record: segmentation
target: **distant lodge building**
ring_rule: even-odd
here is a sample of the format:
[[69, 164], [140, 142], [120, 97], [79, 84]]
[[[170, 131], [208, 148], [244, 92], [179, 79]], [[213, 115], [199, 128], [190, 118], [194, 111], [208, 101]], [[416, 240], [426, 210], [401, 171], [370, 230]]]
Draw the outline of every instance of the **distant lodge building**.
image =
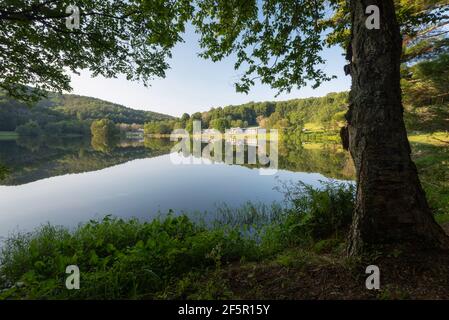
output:
[[[224, 136], [226, 142], [234, 145], [238, 145], [243, 144], [241, 145], [257, 146], [257, 135], [260, 128], [258, 127], [252, 127], [250, 128], [234, 128], [226, 129]], [[215, 136], [219, 132], [215, 129], [203, 129], [201, 139], [204, 142], [210, 142]]]
[[[258, 133], [259, 127], [252, 127], [248, 128], [234, 128], [226, 129], [225, 134], [226, 135], [239, 135], [252, 136], [256, 136]], [[201, 131], [203, 135], [214, 135], [218, 132], [217, 131], [216, 129], [205, 129]]]

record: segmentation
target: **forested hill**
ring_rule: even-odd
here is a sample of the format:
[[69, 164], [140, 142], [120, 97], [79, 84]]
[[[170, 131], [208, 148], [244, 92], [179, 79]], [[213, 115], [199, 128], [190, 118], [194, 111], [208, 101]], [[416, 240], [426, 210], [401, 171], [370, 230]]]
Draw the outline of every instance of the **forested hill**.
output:
[[[293, 130], [299, 129], [322, 130], [336, 130], [346, 122], [344, 116], [348, 108], [348, 92], [340, 92], [338, 93], [330, 93], [323, 97], [267, 102], [251, 102], [240, 105], [213, 108], [205, 112], [198, 112], [191, 115], [185, 114], [179, 119], [150, 122], [145, 125], [145, 131], [149, 134], [166, 134], [177, 128], [185, 128], [191, 132], [193, 120], [201, 120], [202, 128], [212, 128], [222, 131], [231, 127], [239, 127], [258, 126], [269, 129], [271, 128]], [[439, 54], [428, 60], [422, 61], [413, 65], [402, 65], [402, 81], [404, 118], [407, 129], [428, 132], [447, 131], [449, 127], [449, 54]]]
[[93, 120], [106, 118], [118, 123], [135, 123], [142, 124], [147, 121], [170, 119], [174, 117], [168, 115], [150, 111], [138, 110], [126, 107], [122, 105], [91, 97], [67, 94], [53, 94], [47, 99], [43, 100], [38, 104], [43, 106], [47, 105], [67, 115], [80, 117], [86, 120]]
[[93, 120], [106, 118], [118, 123], [124, 123], [131, 124], [133, 123], [142, 124], [149, 121], [167, 120], [172, 118], [171, 116], [154, 112], [133, 109], [117, 104], [99, 99], [90, 97], [67, 94], [49, 93], [48, 98], [42, 99], [34, 105], [30, 107], [14, 99], [7, 96], [4, 92], [0, 92], [0, 131], [14, 131], [16, 127], [24, 124], [30, 121], [35, 121], [42, 127], [55, 123], [71, 121], [76, 122], [87, 122]]
[[258, 126], [269, 129], [271, 128], [296, 130], [304, 128], [309, 129], [334, 129], [339, 127], [344, 121], [344, 115], [347, 111], [348, 99], [348, 92], [340, 92], [338, 93], [330, 93], [323, 97], [315, 97], [303, 99], [297, 99], [282, 101], [250, 102], [246, 104], [212, 108], [208, 111], [204, 112], [198, 112], [191, 115], [185, 114], [180, 118], [162, 121], [158, 121], [150, 122], [145, 125], [145, 131], [149, 134], [166, 134], [177, 128], [185, 128], [190, 132], [192, 129], [192, 124], [194, 120], [201, 120], [202, 128], [213, 128], [224, 132], [225, 129], [232, 127], [245, 127]]

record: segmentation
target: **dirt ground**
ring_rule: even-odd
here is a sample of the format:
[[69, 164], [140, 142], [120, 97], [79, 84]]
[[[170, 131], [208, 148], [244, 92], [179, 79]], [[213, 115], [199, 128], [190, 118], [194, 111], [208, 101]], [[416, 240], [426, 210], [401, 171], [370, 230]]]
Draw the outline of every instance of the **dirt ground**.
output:
[[[418, 252], [405, 256], [399, 252], [386, 256], [376, 256], [363, 262], [349, 261], [343, 257], [321, 255], [299, 264], [284, 265], [276, 262], [253, 264], [234, 264], [224, 270], [223, 275], [236, 298], [249, 299], [449, 299], [449, 252]], [[370, 290], [366, 289], [365, 281], [368, 276], [365, 272], [366, 266], [371, 264], [377, 265], [380, 270], [380, 290]], [[443, 227], [449, 235], [449, 223]]]

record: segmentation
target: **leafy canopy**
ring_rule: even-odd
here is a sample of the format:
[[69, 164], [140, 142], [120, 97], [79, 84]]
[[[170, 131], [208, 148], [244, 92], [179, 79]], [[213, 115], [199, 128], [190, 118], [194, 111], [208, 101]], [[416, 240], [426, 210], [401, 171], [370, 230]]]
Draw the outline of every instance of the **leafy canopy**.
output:
[[197, 0], [198, 11], [193, 21], [201, 35], [200, 45], [204, 50], [200, 56], [216, 61], [235, 53], [236, 57], [235, 69], [245, 68], [241, 81], [235, 85], [238, 91], [247, 92], [256, 79], [260, 79], [262, 83], [268, 84], [280, 91], [289, 91], [295, 86], [301, 87], [305, 85], [307, 81], [312, 81], [315, 88], [325, 80], [329, 80], [319, 66], [325, 61], [320, 54], [324, 44], [321, 35], [324, 27], [318, 22], [324, 17], [325, 9], [325, 1], [293, 0], [272, 0], [258, 1], [236, 0]]
[[[400, 25], [403, 38], [404, 50], [403, 61], [408, 61], [419, 60], [425, 58], [433, 57], [438, 54], [449, 48], [449, 42], [447, 38], [447, 25], [449, 25], [449, 5], [446, 0], [394, 0], [396, 9], [397, 18]], [[333, 9], [333, 15], [324, 21], [324, 24], [332, 30], [328, 35], [326, 40], [329, 46], [337, 44], [346, 47], [350, 40], [350, 11], [346, 4], [348, 0], [334, 0], [330, 2]]]
[[[120, 0], [116, 1], [86, 0], [75, 2], [80, 10], [80, 29], [69, 30], [66, 26], [66, 7], [73, 4], [72, 0], [2, 0], [0, 7], [0, 87], [6, 90], [13, 96], [28, 99], [36, 99], [43, 94], [42, 90], [70, 90], [70, 79], [66, 71], [78, 72], [83, 69], [89, 69], [94, 76], [101, 75], [107, 77], [113, 77], [119, 74], [125, 74], [128, 80], [140, 80], [146, 85], [154, 77], [164, 77], [168, 65], [166, 60], [170, 55], [170, 49], [181, 40], [180, 35], [184, 30], [184, 25], [191, 12], [189, 1], [179, 0], [166, 1], [162, 0]], [[40, 91], [30, 92], [28, 86], [33, 86]]]
[[[96, 76], [114, 77], [118, 74], [125, 74], [128, 79], [142, 81], [146, 86], [153, 77], [163, 77], [168, 66], [167, 60], [174, 45], [182, 40], [185, 24], [192, 23], [200, 36], [201, 56], [216, 61], [232, 55], [235, 59], [235, 68], [243, 72], [235, 87], [238, 91], [247, 92], [257, 79], [282, 92], [311, 83], [315, 87], [332, 78], [323, 72], [324, 61], [321, 52], [326, 45], [347, 45], [349, 41], [350, 14], [347, 0], [126, 0], [116, 1], [90, 0], [80, 1], [81, 27], [78, 31], [65, 28], [65, 9], [71, 0], [3, 0], [0, 10], [0, 62], [2, 70], [0, 77], [0, 86], [18, 97], [35, 97], [35, 93], [30, 96], [28, 85], [47, 90], [70, 90], [69, 78], [64, 71], [77, 72], [82, 69], [88, 69]], [[447, 32], [449, 6], [446, 0], [395, 0], [398, 18], [404, 35], [405, 58], [409, 61], [448, 47]]]

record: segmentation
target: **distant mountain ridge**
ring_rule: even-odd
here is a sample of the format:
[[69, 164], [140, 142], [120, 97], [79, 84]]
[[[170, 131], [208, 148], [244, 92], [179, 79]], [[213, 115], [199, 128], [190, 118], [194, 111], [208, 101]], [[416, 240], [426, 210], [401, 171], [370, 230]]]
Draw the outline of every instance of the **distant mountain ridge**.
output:
[[[48, 98], [39, 102], [38, 105], [46, 105], [71, 116], [78, 116], [80, 113], [85, 120], [95, 120], [103, 118], [107, 118], [117, 123], [137, 123], [142, 124], [149, 121], [173, 119], [175, 117], [168, 115], [151, 111], [140, 110], [127, 107], [122, 105], [97, 98], [71, 94], [51, 94]], [[108, 114], [109, 116], [103, 116]]]
[[35, 121], [43, 127], [50, 123], [65, 121], [81, 121], [86, 122], [106, 118], [118, 123], [137, 124], [143, 124], [150, 121], [166, 120], [175, 119], [172, 116], [151, 111], [139, 110], [126, 107], [122, 105], [96, 98], [71, 94], [49, 93], [47, 98], [42, 99], [33, 105], [31, 107], [6, 95], [6, 93], [0, 91], [0, 131], [13, 131], [16, 127], [24, 124], [30, 121]]

